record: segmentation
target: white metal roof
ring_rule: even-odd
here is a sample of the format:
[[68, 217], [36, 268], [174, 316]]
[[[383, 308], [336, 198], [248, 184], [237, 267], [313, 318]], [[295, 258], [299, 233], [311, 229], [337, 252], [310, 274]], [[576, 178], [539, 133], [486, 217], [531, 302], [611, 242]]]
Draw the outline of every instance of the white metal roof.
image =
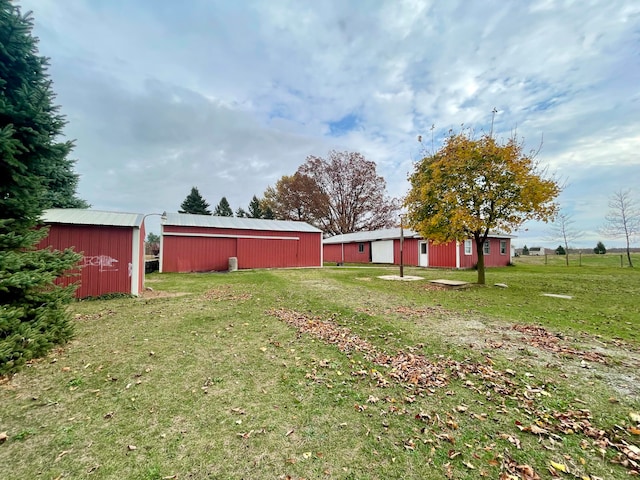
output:
[[[324, 239], [322, 244], [334, 244], [351, 243], [366, 242], [383, 240], [400, 239], [400, 227], [397, 228], [358, 232], [348, 234], [338, 235]], [[405, 228], [402, 235], [406, 238], [423, 238], [420, 234], [412, 230]], [[490, 232], [489, 235], [490, 238], [513, 238], [513, 236], [504, 234], [494, 234]]]
[[[400, 238], [400, 227], [396, 228], [370, 231], [365, 231], [346, 234], [333, 236], [323, 240], [323, 244], [331, 244], [352, 243], [396, 239]], [[418, 233], [409, 229], [405, 228], [403, 234], [405, 238], [418, 238], [421, 236]]]
[[46, 224], [61, 224], [84, 225], [118, 226], [125, 227], [140, 227], [144, 214], [118, 212], [114, 212], [84, 209], [49, 209], [44, 211], [41, 219]]
[[220, 228], [255, 230], [287, 231], [296, 232], [306, 232], [321, 233], [321, 230], [307, 223], [298, 221], [273, 220], [237, 217], [230, 217], [206, 215], [183, 214], [177, 213], [167, 213], [165, 218], [161, 218], [162, 225], [171, 226]]

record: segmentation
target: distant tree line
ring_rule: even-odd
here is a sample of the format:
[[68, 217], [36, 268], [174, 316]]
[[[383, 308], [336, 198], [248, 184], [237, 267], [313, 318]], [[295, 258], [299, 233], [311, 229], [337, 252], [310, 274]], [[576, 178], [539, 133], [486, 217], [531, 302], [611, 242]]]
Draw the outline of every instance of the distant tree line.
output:
[[[210, 205], [199, 192], [198, 188], [194, 186], [189, 194], [182, 203], [180, 207], [179, 213], [233, 217], [234, 213], [226, 197], [223, 196], [214, 209], [212, 214], [210, 209]], [[264, 200], [260, 200], [255, 194], [247, 207], [247, 211], [241, 207], [236, 210], [235, 217], [253, 218], [272, 219], [276, 218], [268, 206], [264, 205]]]

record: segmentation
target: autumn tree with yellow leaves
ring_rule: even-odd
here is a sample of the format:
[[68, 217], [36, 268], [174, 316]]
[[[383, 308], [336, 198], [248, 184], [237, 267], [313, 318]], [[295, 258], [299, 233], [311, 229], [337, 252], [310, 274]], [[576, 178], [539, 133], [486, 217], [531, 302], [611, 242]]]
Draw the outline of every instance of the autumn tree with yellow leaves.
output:
[[490, 232], [510, 233], [529, 220], [547, 221], [554, 218], [559, 207], [554, 201], [562, 189], [553, 178], [546, 178], [546, 171], [541, 168], [534, 153], [528, 154], [523, 153], [523, 145], [513, 137], [502, 145], [487, 133], [476, 139], [470, 129], [457, 133], [451, 132], [440, 149], [416, 163], [414, 171], [409, 178], [412, 187], [405, 200], [408, 223], [424, 237], [438, 243], [473, 238], [477, 254], [478, 284], [485, 284], [485, 271], [483, 245]]

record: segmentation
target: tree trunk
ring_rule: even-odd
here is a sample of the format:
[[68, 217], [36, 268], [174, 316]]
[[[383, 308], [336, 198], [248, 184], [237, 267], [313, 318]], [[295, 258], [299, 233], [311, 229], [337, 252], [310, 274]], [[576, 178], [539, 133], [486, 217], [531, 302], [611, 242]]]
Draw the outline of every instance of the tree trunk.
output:
[[486, 282], [485, 279], [484, 250], [483, 247], [484, 242], [480, 241], [480, 239], [475, 239], [476, 248], [477, 256], [477, 274], [478, 272], [477, 283], [480, 285], [485, 285]]
[[626, 241], [626, 250], [628, 261], [630, 267], [633, 268], [632, 259], [631, 260], [630, 249], [629, 237], [627, 234]]

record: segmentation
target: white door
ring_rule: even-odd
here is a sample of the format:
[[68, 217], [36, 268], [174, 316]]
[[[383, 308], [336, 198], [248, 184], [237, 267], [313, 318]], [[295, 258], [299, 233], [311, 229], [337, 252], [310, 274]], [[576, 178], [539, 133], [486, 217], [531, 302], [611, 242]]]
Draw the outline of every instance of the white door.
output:
[[423, 267], [427, 267], [428, 265], [428, 242], [426, 241], [420, 241], [419, 244], [419, 266]]
[[393, 240], [385, 240], [383, 241], [375, 241], [371, 243], [371, 253], [372, 263], [383, 263], [394, 264], [394, 244]]

